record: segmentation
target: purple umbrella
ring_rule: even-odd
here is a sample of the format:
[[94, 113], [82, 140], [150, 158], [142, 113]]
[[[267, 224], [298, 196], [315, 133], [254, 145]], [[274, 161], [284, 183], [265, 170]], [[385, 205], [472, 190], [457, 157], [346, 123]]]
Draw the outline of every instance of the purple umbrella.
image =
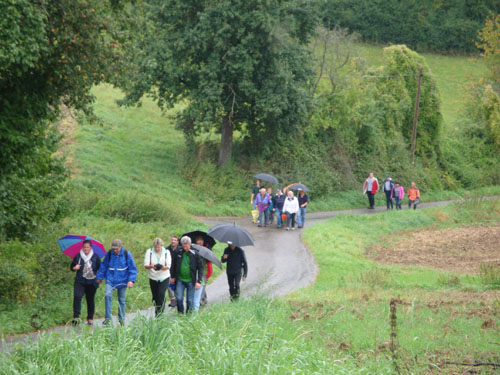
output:
[[79, 253], [83, 246], [83, 242], [89, 239], [92, 245], [92, 249], [95, 254], [101, 258], [106, 254], [106, 251], [103, 244], [96, 240], [88, 236], [78, 235], [68, 235], [58, 240], [58, 243], [60, 247], [62, 252], [69, 257], [73, 258]]

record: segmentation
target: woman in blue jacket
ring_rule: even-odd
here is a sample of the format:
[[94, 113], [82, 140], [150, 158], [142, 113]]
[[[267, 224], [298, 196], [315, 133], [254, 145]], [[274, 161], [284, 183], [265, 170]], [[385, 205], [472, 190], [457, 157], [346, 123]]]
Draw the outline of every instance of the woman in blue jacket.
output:
[[81, 251], [74, 257], [70, 267], [71, 271], [76, 271], [74, 286], [73, 313], [73, 324], [78, 324], [81, 310], [81, 302], [85, 294], [87, 304], [87, 324], [92, 326], [95, 309], [95, 295], [99, 285], [96, 281], [96, 276], [101, 264], [101, 259], [92, 251], [92, 245], [90, 240], [85, 240]]
[[103, 324], [108, 324], [111, 320], [111, 312], [113, 292], [116, 288], [117, 292], [119, 305], [118, 310], [118, 319], [121, 326], [125, 320], [125, 304], [126, 288], [132, 288], [136, 281], [137, 271], [135, 263], [131, 253], [122, 247], [122, 242], [118, 239], [112, 240], [111, 248], [105, 256], [97, 275], [97, 282], [101, 283], [103, 279], [106, 279], [105, 296], [105, 319]]

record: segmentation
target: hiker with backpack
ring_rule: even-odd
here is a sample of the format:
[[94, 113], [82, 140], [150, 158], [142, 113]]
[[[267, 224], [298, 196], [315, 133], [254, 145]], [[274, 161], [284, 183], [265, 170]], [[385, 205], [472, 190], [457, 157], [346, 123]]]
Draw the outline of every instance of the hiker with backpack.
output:
[[148, 274], [150, 287], [152, 295], [152, 299], [155, 307], [155, 315], [156, 317], [162, 313], [164, 309], [165, 297], [170, 280], [170, 276], [171, 256], [170, 252], [163, 247], [164, 243], [160, 238], [156, 238], [153, 242], [153, 247], [146, 251], [144, 262], [144, 267], [149, 270]]
[[70, 269], [76, 273], [74, 284], [73, 315], [73, 324], [78, 324], [81, 310], [81, 302], [85, 294], [87, 305], [87, 324], [91, 326], [93, 323], [93, 319], [95, 311], [95, 295], [99, 285], [96, 281], [96, 275], [101, 265], [101, 261], [98, 255], [93, 253], [91, 240], [85, 240], [83, 243], [82, 250], [74, 257], [70, 267]]
[[111, 312], [113, 292], [116, 289], [118, 297], [118, 315], [119, 325], [123, 325], [125, 321], [125, 304], [126, 290], [133, 287], [137, 277], [137, 269], [131, 253], [127, 250], [123, 248], [121, 240], [117, 239], [112, 241], [111, 248], [106, 254], [96, 277], [99, 284], [105, 279], [106, 280], [105, 291], [105, 319], [103, 323], [105, 326], [111, 322]]

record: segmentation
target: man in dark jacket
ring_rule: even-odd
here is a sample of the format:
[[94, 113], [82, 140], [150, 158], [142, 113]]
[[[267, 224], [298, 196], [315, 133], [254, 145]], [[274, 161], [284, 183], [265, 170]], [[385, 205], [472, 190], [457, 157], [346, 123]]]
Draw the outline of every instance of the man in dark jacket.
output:
[[246, 280], [247, 275], [248, 271], [248, 267], [246, 257], [244, 251], [239, 247], [237, 247], [228, 241], [228, 246], [224, 251], [221, 261], [223, 263], [227, 263], [226, 271], [229, 285], [230, 296], [231, 302], [239, 298], [240, 288], [240, 283], [242, 276], [242, 269], [243, 271], [243, 280]]
[[182, 248], [175, 250], [173, 258], [171, 272], [171, 283], [175, 285], [175, 291], [177, 302], [177, 309], [180, 314], [184, 313], [184, 292], [186, 289], [186, 312], [189, 312], [193, 308], [194, 296], [194, 291], [199, 289], [201, 286], [203, 274], [203, 267], [201, 259], [197, 252], [191, 249], [191, 240], [188, 236], [181, 237], [181, 244]]
[[273, 199], [273, 209], [276, 214], [277, 220], [277, 228], [281, 228], [282, 226], [282, 213], [283, 207], [286, 197], [286, 195], [282, 193], [282, 192], [279, 188], [276, 190], [276, 194]]

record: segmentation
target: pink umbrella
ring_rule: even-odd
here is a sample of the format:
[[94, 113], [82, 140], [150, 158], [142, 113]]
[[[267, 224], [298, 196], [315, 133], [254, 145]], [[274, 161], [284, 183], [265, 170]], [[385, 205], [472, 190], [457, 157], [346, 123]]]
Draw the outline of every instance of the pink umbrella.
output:
[[69, 257], [73, 258], [79, 253], [83, 246], [83, 242], [88, 239], [91, 243], [93, 252], [101, 258], [106, 254], [106, 251], [103, 244], [96, 240], [88, 236], [78, 235], [68, 235], [58, 240], [58, 243], [60, 247], [62, 252]]

